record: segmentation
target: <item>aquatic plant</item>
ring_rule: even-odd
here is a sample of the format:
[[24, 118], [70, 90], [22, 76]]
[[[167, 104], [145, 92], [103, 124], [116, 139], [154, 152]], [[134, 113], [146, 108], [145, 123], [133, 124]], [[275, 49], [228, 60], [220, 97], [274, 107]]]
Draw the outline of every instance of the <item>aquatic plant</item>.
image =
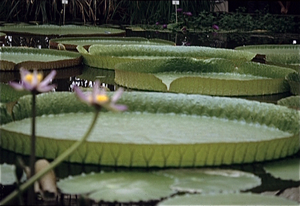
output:
[[31, 91], [32, 97], [32, 116], [31, 114], [32, 120], [31, 140], [30, 159], [30, 175], [28, 180], [17, 189], [0, 202], [1, 206], [7, 204], [13, 199], [29, 188], [29, 195], [28, 204], [30, 205], [34, 204], [34, 190], [33, 186], [34, 182], [41, 178], [52, 170], [81, 146], [89, 136], [98, 119], [99, 113], [102, 108], [103, 107], [109, 110], [116, 111], [124, 111], [127, 107], [123, 105], [117, 105], [116, 102], [121, 96], [123, 91], [122, 89], [118, 90], [113, 97], [109, 98], [103, 90], [99, 90], [99, 82], [96, 82], [93, 90], [92, 95], [86, 96], [83, 93], [79, 88], [75, 88], [75, 92], [81, 100], [90, 105], [94, 107], [94, 117], [91, 124], [86, 132], [81, 139], [77, 141], [61, 154], [50, 164], [38, 172], [34, 174], [35, 168], [36, 150], [35, 152], [36, 142], [36, 96], [38, 92], [46, 92], [52, 90], [54, 87], [54, 85], [48, 85], [56, 73], [55, 69], [42, 81], [43, 77], [42, 74], [37, 72], [36, 70], [32, 73], [26, 70], [21, 69], [21, 84], [11, 83], [11, 86], [18, 90], [23, 89]]

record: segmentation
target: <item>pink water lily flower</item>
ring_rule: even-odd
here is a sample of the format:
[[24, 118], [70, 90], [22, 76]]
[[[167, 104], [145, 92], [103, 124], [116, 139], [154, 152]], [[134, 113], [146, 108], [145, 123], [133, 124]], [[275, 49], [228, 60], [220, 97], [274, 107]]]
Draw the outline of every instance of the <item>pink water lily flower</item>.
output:
[[127, 109], [127, 106], [123, 105], [116, 104], [117, 100], [120, 99], [121, 96], [123, 92], [123, 88], [119, 88], [114, 94], [111, 98], [108, 97], [105, 90], [106, 89], [100, 88], [99, 89], [100, 83], [99, 81], [95, 81], [95, 84], [92, 92], [86, 94], [81, 91], [76, 85], [74, 88], [74, 90], [79, 99], [88, 104], [92, 106], [94, 106], [98, 109], [100, 109], [103, 107], [109, 110], [114, 111], [123, 111]]
[[31, 73], [31, 72], [25, 69], [21, 68], [20, 71], [21, 79], [21, 83], [10, 82], [10, 84], [14, 89], [19, 90], [24, 90], [42, 92], [46, 92], [50, 91], [55, 88], [55, 85], [49, 85], [49, 84], [52, 80], [56, 74], [56, 71], [54, 70], [51, 71], [48, 76], [47, 75], [43, 81], [43, 75], [42, 73], [35, 70]]
[[192, 13], [190, 12], [183, 12], [184, 15], [188, 16], [192, 16]]
[[219, 30], [219, 27], [217, 25], [213, 25], [212, 28], [216, 30]]

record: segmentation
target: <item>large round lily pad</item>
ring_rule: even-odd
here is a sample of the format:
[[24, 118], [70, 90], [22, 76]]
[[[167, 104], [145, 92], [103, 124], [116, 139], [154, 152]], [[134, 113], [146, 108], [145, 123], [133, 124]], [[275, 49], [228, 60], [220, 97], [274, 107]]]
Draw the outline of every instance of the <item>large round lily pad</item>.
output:
[[63, 179], [58, 182], [58, 186], [63, 193], [68, 194], [86, 194], [88, 198], [89, 198], [97, 202], [101, 201], [110, 202], [136, 202], [143, 201], [158, 200], [164, 197], [168, 197], [175, 192], [170, 189], [170, 186], [174, 180], [170, 178], [161, 175], [157, 175], [153, 173], [149, 172], [136, 172], [132, 171], [130, 172], [107, 172], [101, 173], [76, 176], [69, 178]]
[[90, 45], [96, 44], [109, 45], [129, 45], [127, 44], [139, 45], [143, 44], [144, 45], [170, 45], [175, 46], [175, 43], [173, 42], [160, 39], [148, 39], [140, 37], [61, 37], [63, 38], [59, 38], [51, 39], [49, 42], [50, 48], [54, 48], [55, 49], [62, 45], [68, 50], [75, 50], [78, 45], [82, 46], [87, 49], [91, 46]]
[[240, 193], [236, 194], [221, 194], [199, 195], [191, 195], [177, 196], [173, 198], [170, 198], [166, 200], [159, 203], [158, 206], [177, 205], [298, 205], [298, 203], [287, 199], [273, 196], [265, 196], [257, 194], [243, 193]]
[[98, 80], [102, 83], [114, 85], [116, 83], [114, 82], [115, 76], [115, 72], [114, 70], [106, 69], [93, 68], [85, 65], [83, 65], [82, 73], [80, 75], [76, 76], [81, 79], [92, 81]]
[[259, 54], [266, 55], [266, 63], [275, 64], [277, 65], [289, 67], [297, 70], [298, 72], [300, 65], [300, 45], [249, 45], [247, 46], [241, 46], [234, 48], [237, 50], [242, 51], [248, 51], [253, 52]]
[[217, 193], [221, 192], [228, 193], [238, 192], [242, 190], [250, 189], [261, 184], [260, 178], [250, 173], [240, 171], [236, 170], [229, 170], [214, 168], [206, 168], [202, 169], [178, 169], [162, 170], [157, 172], [174, 179], [174, 184], [171, 185], [171, 188], [177, 191], [183, 192], [187, 192], [196, 193], [194, 192], [203, 193]]
[[[178, 167], [245, 163], [269, 160], [289, 156], [299, 151], [299, 113], [295, 110], [276, 105], [238, 99], [182, 94], [128, 92], [123, 95], [120, 103], [128, 105], [129, 111], [122, 113], [102, 112], [98, 121], [86, 143], [66, 160], [72, 162], [135, 167], [149, 167], [153, 166], [164, 167]], [[37, 96], [37, 156], [48, 158], [54, 158], [67, 149], [73, 143], [84, 135], [92, 118], [93, 109], [78, 101], [73, 93], [49, 93]], [[14, 107], [13, 112], [14, 121], [1, 126], [1, 147], [18, 153], [29, 154], [30, 130], [31, 100], [30, 96], [23, 96]]]
[[103, 45], [97, 44], [89, 47], [88, 51], [81, 46], [77, 46], [77, 50], [83, 55], [84, 61], [85, 64], [93, 67], [102, 68], [114, 69], [114, 66], [118, 63], [141, 60], [149, 59], [173, 57], [184, 57], [207, 58], [224, 58], [228, 59], [251, 60], [256, 54], [251, 52], [245, 51], [240, 51], [229, 49], [224, 49], [208, 47], [190, 46], [191, 47], [177, 46], [149, 45]]
[[182, 93], [203, 94], [225, 96], [245, 96], [273, 94], [287, 92], [291, 89], [285, 79], [286, 75], [296, 72], [294, 70], [282, 67], [268, 65], [251, 62], [242, 62], [235, 60], [231, 60], [216, 58], [209, 59], [181, 58], [167, 58], [165, 59], [155, 59], [123, 63], [115, 65], [115, 82], [122, 86], [135, 89], [157, 91]]
[[75, 52], [44, 49], [29, 48], [23, 47], [0, 47], [0, 54], [1, 58], [0, 63], [0, 70], [4, 71], [7, 70], [17, 70], [22, 67], [26, 69], [53, 69], [64, 68], [78, 65], [82, 63], [82, 59], [81, 55]]
[[111, 28], [107, 28], [92, 26], [86, 26], [66, 25], [62, 26], [54, 25], [12, 25], [10, 26], [6, 26], [0, 27], [0, 31], [12, 34], [34, 35], [56, 36], [111, 36], [123, 36], [125, 35], [125, 31], [120, 29]]

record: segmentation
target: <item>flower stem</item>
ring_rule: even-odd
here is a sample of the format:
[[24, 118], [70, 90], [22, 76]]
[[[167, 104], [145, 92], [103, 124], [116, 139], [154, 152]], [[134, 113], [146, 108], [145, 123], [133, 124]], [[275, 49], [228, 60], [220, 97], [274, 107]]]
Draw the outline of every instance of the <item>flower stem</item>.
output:
[[[36, 151], [35, 147], [36, 143], [36, 136], [35, 132], [36, 126], [36, 91], [32, 91], [32, 115], [31, 134], [31, 139], [30, 158], [30, 164], [29, 162], [30, 169], [29, 178], [30, 178], [34, 175], [35, 171], [35, 163], [36, 159], [35, 155]], [[29, 188], [28, 195], [28, 205], [34, 205], [35, 201], [34, 189], [33, 185]]]
[[[90, 134], [94, 126], [95, 125], [99, 115], [99, 109], [96, 109], [93, 121], [89, 128], [85, 134], [81, 139], [77, 141], [70, 147], [60, 155], [53, 161], [51, 162], [49, 166], [37, 173], [28, 180], [23, 184], [20, 187], [20, 192], [24, 192], [27, 188], [34, 184], [34, 182], [41, 178], [44, 175], [57, 166], [65, 159], [75, 151], [82, 144], [83, 144]], [[9, 203], [11, 201], [18, 195], [18, 191], [16, 190], [13, 192], [0, 202], [0, 205], [5, 205]]]

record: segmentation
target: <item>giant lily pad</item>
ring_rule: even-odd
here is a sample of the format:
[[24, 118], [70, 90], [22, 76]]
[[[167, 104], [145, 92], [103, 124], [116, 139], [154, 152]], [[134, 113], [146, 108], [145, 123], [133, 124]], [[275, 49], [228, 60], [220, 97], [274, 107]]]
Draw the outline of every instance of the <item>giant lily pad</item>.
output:
[[136, 172], [133, 171], [129, 172], [110, 172], [77, 176], [61, 180], [58, 182], [58, 186], [63, 193], [68, 194], [87, 194], [87, 197], [97, 202], [101, 201], [110, 202], [134, 202], [154, 200], [158, 200], [164, 197], [168, 197], [175, 192], [170, 189], [170, 185], [174, 182], [172, 179], [161, 175], [157, 175], [153, 173], [149, 172]]
[[289, 180], [300, 181], [300, 160], [297, 158], [287, 158], [287, 159], [276, 161], [271, 162], [267, 163], [264, 164], [264, 169], [269, 173], [275, 177], [278, 178], [286, 180]]
[[102, 83], [104, 83], [113, 85], [115, 84], [114, 79], [115, 78], [115, 74], [114, 70], [104, 69], [93, 68], [88, 66], [84, 65], [82, 70], [82, 74], [78, 76], [80, 78], [85, 80], [94, 81], [98, 79]]
[[277, 65], [289, 67], [297, 70], [298, 72], [300, 65], [300, 45], [250, 45], [246, 46], [243, 46], [237, 47], [234, 49], [241, 51], [241, 50], [246, 51], [254, 52], [254, 53], [266, 55], [266, 63], [275, 64]]
[[54, 36], [124, 36], [126, 31], [122, 30], [113, 28], [107, 28], [88, 26], [65, 25], [64, 26], [50, 25], [49, 25], [14, 25], [10, 26], [6, 26], [0, 27], [0, 31], [8, 33], [17, 34], [37, 35]]
[[135, 89], [157, 91], [183, 93], [203, 94], [223, 96], [246, 96], [271, 94], [287, 92], [290, 90], [285, 78], [290, 73], [296, 72], [291, 69], [252, 62], [241, 62], [232, 60], [220, 59], [212, 59], [178, 58], [169, 58], [167, 59], [158, 59], [129, 62], [116, 65], [115, 69], [115, 82], [122, 86]]
[[27, 69], [53, 69], [69, 67], [74, 66], [81, 64], [82, 60], [81, 55], [75, 52], [63, 51], [44, 49], [40, 49], [20, 47], [0, 47], [0, 70], [14, 70], [23, 67]]
[[202, 195], [196, 194], [198, 195], [191, 195], [177, 196], [173, 198], [170, 198], [159, 203], [158, 206], [177, 205], [298, 205], [298, 203], [287, 199], [273, 196], [265, 196], [257, 194], [244, 193], [239, 193], [237, 194], [218, 194]]
[[84, 48], [88, 49], [90, 45], [96, 44], [109, 45], [126, 45], [130, 44], [139, 45], [141, 44], [146, 45], [175, 45], [175, 43], [173, 42], [160, 39], [148, 39], [140, 37], [87, 37], [65, 37], [61, 38], [51, 39], [49, 42], [50, 48], [58, 48], [59, 45], [64, 45], [65, 49], [70, 50], [76, 50], [77, 45], [83, 46]]
[[232, 192], [237, 192], [243, 190], [250, 189], [261, 184], [260, 178], [254, 175], [249, 173], [236, 170], [232, 170], [218, 169], [217, 168], [211, 169], [208, 168], [204, 169], [178, 169], [162, 170], [157, 173], [163, 174], [172, 178], [176, 180], [171, 186], [171, 188], [181, 192], [188, 192], [195, 193], [193, 192], [208, 193], [214, 193], [223, 192], [227, 193]]
[[[276, 159], [294, 154], [299, 150], [299, 113], [295, 110], [280, 106], [239, 99], [215, 97], [196, 95], [137, 92], [127, 92], [122, 97], [121, 103], [128, 105], [129, 111], [122, 113], [102, 112], [93, 131], [85, 144], [65, 161], [73, 162], [134, 167], [149, 167], [153, 166], [164, 167], [177, 167], [246, 163]], [[78, 101], [74, 94], [65, 92], [66, 93], [50, 93], [37, 96], [37, 147], [36, 156], [48, 158], [55, 158], [85, 133], [91, 120], [93, 109]], [[29, 154], [30, 130], [31, 100], [30, 96], [23, 96], [13, 108], [14, 121], [1, 126], [1, 147], [18, 153]]]
[[90, 46], [87, 52], [81, 45], [77, 46], [77, 50], [83, 55], [85, 64], [93, 67], [102, 68], [114, 69], [114, 66], [118, 63], [141, 60], [150, 59], [172, 57], [184, 57], [207, 58], [221, 58], [232, 59], [251, 60], [255, 55], [255, 53], [244, 51], [239, 51], [235, 50], [206, 47], [190, 46], [191, 47], [175, 46], [176, 47], [157, 45], [100, 45], [99, 44]]

